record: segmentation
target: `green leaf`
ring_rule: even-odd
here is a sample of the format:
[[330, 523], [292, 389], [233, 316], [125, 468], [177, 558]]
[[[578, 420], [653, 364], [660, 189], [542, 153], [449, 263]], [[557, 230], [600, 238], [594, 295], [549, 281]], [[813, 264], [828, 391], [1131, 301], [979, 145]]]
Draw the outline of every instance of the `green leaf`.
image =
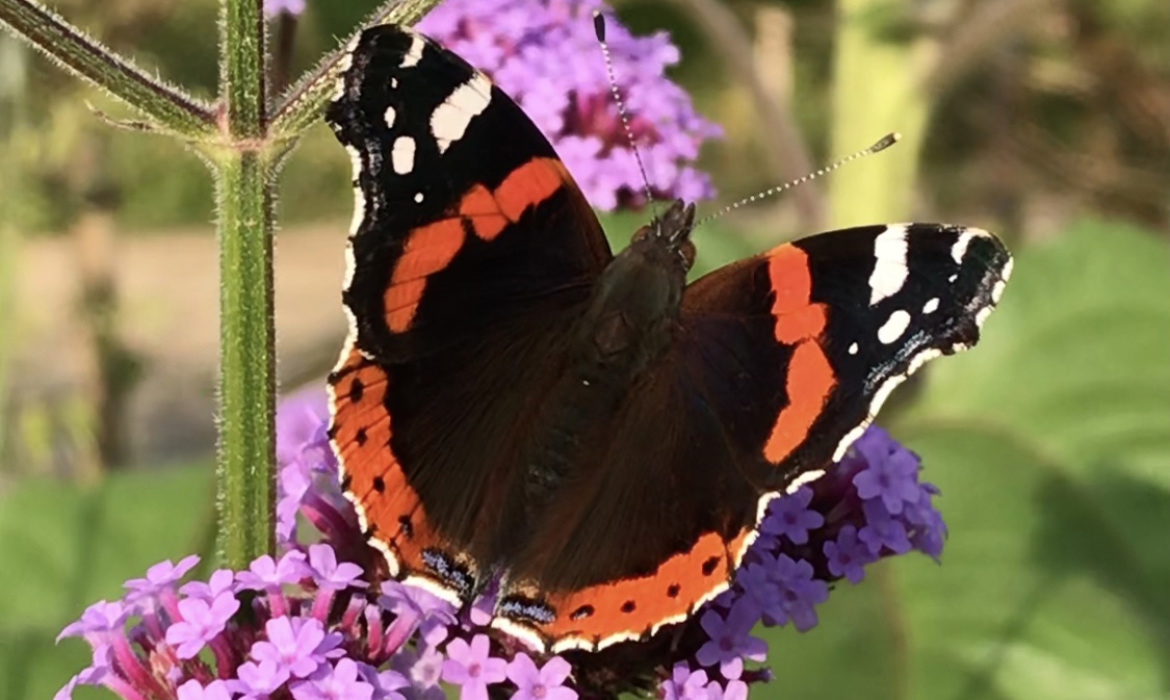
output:
[[[0, 559], [4, 571], [17, 573], [5, 580], [5, 594], [0, 597], [0, 700], [46, 699], [89, 662], [88, 646], [78, 639], [63, 640], [58, 648], [52, 641], [66, 624], [78, 618], [86, 606], [99, 599], [120, 597], [124, 580], [141, 576], [150, 564], [198, 552], [206, 558], [214, 516], [212, 469], [208, 464], [185, 467], [111, 474], [93, 487], [51, 479], [27, 479], [0, 497]], [[75, 697], [111, 697], [105, 692], [86, 695], [79, 691]]]
[[1134, 699], [1165, 697], [1170, 686], [1165, 660], [1170, 654], [1168, 587], [1170, 580], [1170, 488], [1165, 467], [1170, 460], [1170, 290], [1167, 247], [1160, 237], [1117, 224], [1084, 221], [1059, 237], [1020, 251], [1000, 309], [987, 321], [984, 338], [973, 351], [933, 364], [922, 392], [893, 426], [896, 435], [922, 456], [926, 478], [943, 489], [937, 502], [951, 531], [940, 566], [924, 556], [895, 557], [871, 568], [861, 586], [840, 585], [820, 611], [821, 625], [803, 636], [788, 628], [766, 631], [777, 682], [753, 692], [753, 697], [1042, 700]]

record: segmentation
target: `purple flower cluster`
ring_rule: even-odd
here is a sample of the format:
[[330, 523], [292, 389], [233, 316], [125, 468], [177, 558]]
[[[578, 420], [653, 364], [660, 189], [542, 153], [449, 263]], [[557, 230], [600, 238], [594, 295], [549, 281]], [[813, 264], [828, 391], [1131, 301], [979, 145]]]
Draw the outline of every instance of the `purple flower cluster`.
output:
[[[659, 697], [669, 700], [744, 700], [751, 683], [769, 680], [765, 642], [751, 633], [758, 626], [791, 625], [803, 632], [817, 624], [816, 606], [827, 598], [832, 581], [861, 582], [865, 566], [884, 556], [917, 549], [937, 558], [946, 530], [931, 501], [938, 490], [918, 481], [919, 459], [878, 428], [870, 428], [824, 477], [772, 501], [732, 588], [700, 610], [668, 644], [633, 644], [634, 666], [622, 645], [600, 653], [531, 658], [520, 644], [488, 629], [495, 591], [489, 590], [463, 611], [421, 589], [385, 579], [384, 561], [363, 541], [353, 509], [340, 492], [336, 462], [325, 435], [327, 410], [323, 392], [295, 394], [282, 403], [277, 418], [281, 558], [260, 557], [245, 571], [216, 570], [207, 581], [179, 582], [195, 563], [196, 557], [154, 565], [144, 578], [129, 580], [122, 600], [96, 602], [62, 636], [83, 636], [93, 647], [93, 662], [59, 692], [56, 700], [67, 700], [76, 684], [104, 685], [128, 700], [285, 700], [442, 700], [441, 681], [460, 687], [461, 700], [488, 700], [490, 687], [520, 700], [572, 700], [576, 697], [613, 697], [623, 691], [658, 686]], [[624, 675], [617, 681], [605, 668], [619, 659]], [[297, 517], [315, 526], [315, 533], [301, 532]]]
[[[600, 0], [447, 0], [423, 18], [416, 28], [439, 41], [487, 74], [522, 107], [553, 144], [593, 206], [606, 210], [644, 204], [644, 183], [613, 99], [604, 61], [593, 31], [592, 12], [609, 10]], [[697, 114], [687, 93], [665, 76], [666, 69], [679, 61], [679, 52], [664, 32], [638, 38], [614, 20], [608, 21], [607, 38], [616, 79], [629, 113], [631, 131], [642, 155], [653, 195], [694, 201], [714, 194], [709, 179], [692, 165], [704, 140], [720, 135], [720, 128]]]

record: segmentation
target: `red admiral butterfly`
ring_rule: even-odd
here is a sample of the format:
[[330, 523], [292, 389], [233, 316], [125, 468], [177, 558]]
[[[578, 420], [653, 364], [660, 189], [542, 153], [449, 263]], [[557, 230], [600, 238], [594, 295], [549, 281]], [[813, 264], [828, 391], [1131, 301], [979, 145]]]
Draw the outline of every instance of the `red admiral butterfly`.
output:
[[614, 257], [594, 213], [546, 139], [510, 98], [459, 57], [409, 29], [380, 25], [364, 32], [352, 47], [327, 120], [354, 160], [356, 205], [343, 298], [353, 329], [330, 381], [333, 416], [329, 434], [341, 465], [343, 487], [355, 504], [370, 542], [385, 553], [391, 576], [418, 582], [455, 602], [467, 602], [495, 575], [502, 577], [494, 625], [541, 649], [598, 648], [652, 634], [727, 588], [769, 500], [819, 476], [858, 437], [893, 388], [927, 360], [974, 344], [1010, 273], [1011, 258], [999, 240], [982, 230], [934, 224], [868, 226], [812, 236], [723, 267], [688, 285], [694, 206], [676, 200]]

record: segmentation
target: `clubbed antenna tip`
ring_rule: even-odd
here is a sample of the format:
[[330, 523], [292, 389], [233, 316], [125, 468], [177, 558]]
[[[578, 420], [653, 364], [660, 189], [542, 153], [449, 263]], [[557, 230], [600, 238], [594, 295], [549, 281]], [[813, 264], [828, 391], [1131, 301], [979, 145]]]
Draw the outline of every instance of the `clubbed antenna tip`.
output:
[[594, 28], [596, 37], [599, 42], [605, 42], [606, 38], [606, 31], [604, 16], [600, 11], [596, 10], [593, 13]]
[[859, 158], [877, 153], [890, 147], [901, 139], [901, 135], [897, 132], [890, 132], [871, 145], [834, 162], [829, 165], [795, 180], [776, 186], [735, 202], [722, 208], [713, 214], [705, 216], [696, 224], [696, 228], [708, 222], [743, 206], [777, 194], [825, 175], [835, 170], [843, 165]]

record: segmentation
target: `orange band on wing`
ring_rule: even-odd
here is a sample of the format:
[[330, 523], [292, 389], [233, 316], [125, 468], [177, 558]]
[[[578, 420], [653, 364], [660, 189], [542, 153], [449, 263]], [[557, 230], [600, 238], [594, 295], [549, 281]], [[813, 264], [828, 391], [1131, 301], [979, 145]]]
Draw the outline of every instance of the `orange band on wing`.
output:
[[445, 268], [454, 258], [465, 242], [464, 223], [468, 223], [477, 237], [485, 241], [492, 241], [511, 223], [517, 222], [527, 209], [534, 207], [546, 200], [571, 179], [563, 164], [556, 158], [536, 157], [513, 170], [493, 191], [480, 184], [473, 185], [460, 199], [455, 209], [457, 215], [411, 230], [405, 241], [402, 255], [395, 263], [390, 284], [384, 295], [386, 322], [391, 332], [400, 333], [406, 331], [413, 321], [426, 286], [426, 277]]
[[589, 587], [576, 591], [546, 596], [543, 600], [555, 610], [555, 618], [549, 623], [519, 622], [553, 643], [553, 651], [573, 646], [599, 648], [627, 639], [636, 639], [666, 624], [682, 621], [699, 605], [729, 587], [732, 566], [750, 530], [745, 529], [730, 543], [714, 532], [701, 535], [689, 551], [674, 555], [661, 564], [653, 574]]
[[411, 572], [426, 570], [422, 555], [423, 548], [441, 545], [428, 523], [419, 495], [410, 485], [390, 446], [392, 420], [384, 401], [388, 385], [386, 372], [351, 346], [344, 361], [331, 377], [331, 392], [333, 399], [332, 439], [341, 465], [347, 497], [355, 504], [363, 525], [373, 544], [387, 555], [392, 576], [401, 577]]
[[826, 306], [811, 301], [812, 281], [807, 254], [796, 246], [785, 244], [768, 252], [768, 273], [774, 296], [772, 313], [775, 318], [775, 337], [778, 342], [794, 346], [787, 370], [786, 391], [789, 403], [780, 412], [764, 447], [764, 455], [771, 463], [779, 463], [804, 441], [836, 383], [835, 373], [818, 340], [826, 325]]
[[822, 411], [826, 400], [836, 383], [833, 370], [821, 346], [816, 341], [809, 340], [800, 343], [795, 347], [788, 366], [786, 387], [789, 403], [780, 413], [764, 448], [764, 457], [773, 463], [778, 463], [807, 438], [813, 424]]

